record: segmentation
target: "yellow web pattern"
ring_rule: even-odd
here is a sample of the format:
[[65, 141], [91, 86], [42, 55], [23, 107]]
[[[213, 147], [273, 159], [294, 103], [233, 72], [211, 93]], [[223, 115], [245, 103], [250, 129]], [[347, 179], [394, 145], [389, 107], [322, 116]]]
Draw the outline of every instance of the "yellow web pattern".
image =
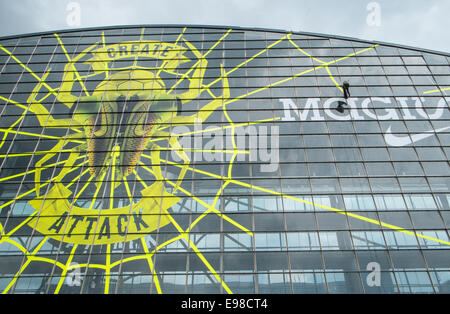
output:
[[[140, 238], [144, 253], [111, 262], [111, 244], [106, 244], [106, 260], [104, 264], [85, 263], [76, 265], [72, 264], [78, 245], [74, 243], [66, 263], [37, 255], [50, 238], [46, 236], [31, 250], [13, 239], [18, 230], [23, 227], [39, 214], [37, 210], [7, 234], [0, 224], [1, 237], [0, 243], [8, 243], [18, 248], [24, 255], [23, 263], [2, 293], [4, 294], [13, 291], [18, 279], [33, 261], [48, 263], [62, 270], [54, 293], [59, 293], [69, 272], [75, 269], [99, 269], [105, 272], [104, 293], [110, 293], [111, 270], [131, 261], [143, 260], [147, 262], [157, 293], [163, 293], [155, 262], [156, 252], [177, 241], [183, 241], [196, 255], [224, 291], [232, 293], [219, 271], [213, 267], [201, 251], [190, 238], [190, 234], [194, 227], [211, 213], [216, 216], [252, 237], [254, 233], [247, 228], [220, 211], [217, 206], [223, 191], [230, 185], [239, 186], [322, 208], [340, 214], [412, 236], [450, 245], [449, 242], [407, 230], [401, 227], [372, 219], [344, 210], [318, 204], [292, 196], [237, 180], [232, 177], [233, 164], [238, 154], [248, 154], [248, 151], [239, 151], [235, 141], [235, 129], [241, 126], [275, 121], [280, 118], [268, 119], [245, 123], [234, 123], [227, 110], [227, 105], [286, 82], [295, 78], [320, 69], [325, 69], [338, 89], [342, 89], [330, 71], [329, 66], [375, 48], [377, 45], [358, 51], [330, 62], [323, 61], [312, 56], [292, 41], [291, 34], [287, 34], [228, 71], [223, 73], [221, 77], [206, 85], [201, 85], [201, 91], [207, 91], [215, 100], [223, 102], [221, 108], [228, 124], [214, 129], [189, 132], [179, 136], [229, 129], [231, 130], [233, 150], [217, 150], [216, 152], [232, 154], [224, 175], [217, 174], [193, 168], [189, 165], [177, 163], [161, 158], [158, 153], [142, 154], [139, 166], [153, 176], [173, 187], [174, 191], [178, 191], [207, 209], [185, 229], [169, 214], [165, 214], [177, 231], [178, 235], [158, 245], [151, 251], [144, 237]], [[282, 42], [289, 42], [300, 53], [310, 57], [321, 64], [309, 69], [265, 86], [227, 100], [214, 96], [209, 88], [267, 51], [275, 47]], [[154, 164], [161, 165], [165, 163], [193, 173], [198, 173], [214, 179], [220, 179], [222, 184], [215, 194], [211, 205], [180, 186], [180, 181], [176, 182], [148, 166], [142, 159], [150, 160]], [[26, 106], [14, 101], [0, 96], [8, 105], [15, 106], [24, 110], [21, 116], [8, 128], [0, 129], [3, 134], [0, 144], [0, 148], [4, 145], [8, 134], [23, 135], [52, 139], [65, 140], [60, 151], [67, 152], [71, 150], [62, 148], [70, 142], [86, 143], [76, 139], [19, 131], [18, 125], [29, 112], [39, 114], [39, 104], [30, 104]], [[14, 199], [0, 205], [1, 209], [33, 193], [40, 194], [40, 190], [61, 179], [68, 174], [82, 167], [87, 163], [86, 154], [81, 154], [74, 157], [72, 161], [73, 166], [30, 190], [17, 195]], [[40, 84], [48, 89], [48, 94], [37, 103], [42, 102], [51, 95], [57, 96], [59, 89], [50, 87], [45, 81], [49, 71], [41, 78], [4, 47], [0, 45], [0, 49], [5, 52], [35, 78]], [[72, 79], [79, 82], [84, 92], [89, 95], [83, 80], [91, 76], [79, 74], [74, 63], [81, 57], [71, 58], [67, 52], [61, 39], [55, 34], [58, 41], [65, 54], [72, 71], [76, 76]], [[186, 79], [202, 61], [198, 60], [184, 75], [177, 74], [180, 78], [172, 87], [169, 93]], [[29, 170], [0, 179], [3, 182], [37, 172], [37, 169]], [[6, 154], [0, 156], [4, 158], [44, 154], [48, 151], [39, 151], [16, 154]], [[101, 177], [89, 208], [93, 208], [95, 201], [99, 196], [101, 185], [106, 178], [106, 173]], [[231, 33], [230, 29], [201, 57], [205, 58]], [[73, 204], [91, 183], [93, 176], [89, 176], [74, 198]], [[73, 179], [67, 187], [74, 185], [84, 176], [89, 175], [87, 169]], [[58, 127], [53, 123], [51, 115], [40, 115], [50, 127]], [[42, 165], [40, 169], [47, 169], [68, 162], [63, 160], [47, 165]], [[134, 198], [129, 185], [125, 177], [124, 184], [130, 201]], [[148, 187], [146, 183], [134, 170], [134, 173], [140, 185], [144, 188]], [[114, 184], [111, 184], [109, 195], [111, 207], [115, 191]], [[114, 182], [115, 157], [113, 158], [110, 181]], [[185, 28], [175, 42], [182, 41]], [[103, 32], [101, 45], [105, 46], [105, 36]], [[150, 140], [156, 142], [163, 139], [158, 138]], [[134, 67], [138, 68], [135, 60]], [[111, 154], [117, 154], [113, 150]]]

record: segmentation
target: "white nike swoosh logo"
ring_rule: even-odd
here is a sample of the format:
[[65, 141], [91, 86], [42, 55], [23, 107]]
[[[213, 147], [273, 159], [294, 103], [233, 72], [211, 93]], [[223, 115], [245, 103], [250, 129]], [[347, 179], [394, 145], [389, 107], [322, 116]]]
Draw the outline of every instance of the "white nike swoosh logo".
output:
[[411, 136], [401, 136], [403, 137], [396, 136], [391, 133], [391, 126], [389, 126], [389, 127], [384, 135], [385, 140], [388, 145], [393, 146], [405, 146], [418, 141], [422, 140], [431, 136], [437, 133], [450, 129], [450, 126], [435, 130], [430, 130], [423, 133], [410, 135]]

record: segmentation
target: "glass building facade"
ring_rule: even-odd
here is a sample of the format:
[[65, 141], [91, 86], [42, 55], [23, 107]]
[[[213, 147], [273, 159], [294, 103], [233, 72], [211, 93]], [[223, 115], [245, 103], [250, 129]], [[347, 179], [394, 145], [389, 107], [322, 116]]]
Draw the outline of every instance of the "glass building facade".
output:
[[[241, 28], [155, 25], [73, 30], [0, 38], [0, 291], [6, 293], [352, 293], [450, 293], [450, 171], [449, 54], [389, 44], [317, 34]], [[348, 81], [350, 97], [344, 98], [343, 81]]]

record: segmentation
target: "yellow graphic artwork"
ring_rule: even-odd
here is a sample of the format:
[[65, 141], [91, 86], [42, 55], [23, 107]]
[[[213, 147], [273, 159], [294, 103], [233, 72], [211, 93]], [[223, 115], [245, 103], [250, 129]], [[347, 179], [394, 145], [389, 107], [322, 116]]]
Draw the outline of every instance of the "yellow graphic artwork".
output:
[[[172, 193], [167, 192], [163, 184], [164, 179], [161, 173], [160, 147], [152, 139], [165, 139], [187, 166], [191, 162], [179, 144], [176, 135], [166, 130], [172, 125], [191, 125], [197, 120], [203, 121], [229, 97], [228, 79], [223, 75], [223, 95], [213, 100], [192, 116], [177, 116], [185, 102], [195, 99], [200, 93], [207, 62], [193, 46], [186, 42], [200, 60], [189, 79], [189, 90], [177, 96], [167, 93], [163, 80], [153, 71], [136, 68], [112, 71], [110, 64], [117, 60], [131, 57], [154, 58], [163, 61], [160, 71], [174, 71], [180, 64], [191, 61], [182, 55], [187, 49], [174, 44], [142, 41], [121, 43], [84, 51], [79, 56], [89, 53], [93, 55], [86, 63], [91, 64], [94, 74], [107, 73], [106, 78], [98, 84], [93, 93], [77, 98], [73, 94], [72, 89], [77, 80], [74, 59], [66, 65], [64, 78], [57, 99], [70, 108], [72, 117], [64, 119], [55, 119], [37, 99], [42, 83], [36, 86], [29, 98], [30, 110], [36, 115], [42, 127], [72, 129], [78, 131], [64, 137], [36, 163], [35, 182], [37, 198], [29, 203], [40, 215], [27, 222], [30, 226], [52, 238], [66, 242], [90, 245], [114, 243], [135, 240], [169, 223], [167, 210], [180, 200], [174, 194], [185, 176], [186, 168], [181, 170]], [[142, 153], [151, 149], [152, 173], [158, 182], [141, 190], [142, 198], [138, 201], [132, 200], [129, 207], [114, 207], [114, 192], [120, 185], [125, 184], [129, 199], [133, 198], [126, 178], [133, 173], [139, 178], [135, 170]], [[82, 153], [86, 154], [90, 177], [78, 195], [90, 184], [96, 184], [97, 188], [89, 208], [81, 208], [75, 205], [76, 197], [69, 201], [72, 192], [62, 183]], [[78, 143], [72, 149], [59, 174], [53, 178], [53, 187], [44, 195], [40, 195], [42, 171], [50, 160], [70, 142]], [[100, 210], [92, 208], [105, 178], [110, 184], [110, 202]]]

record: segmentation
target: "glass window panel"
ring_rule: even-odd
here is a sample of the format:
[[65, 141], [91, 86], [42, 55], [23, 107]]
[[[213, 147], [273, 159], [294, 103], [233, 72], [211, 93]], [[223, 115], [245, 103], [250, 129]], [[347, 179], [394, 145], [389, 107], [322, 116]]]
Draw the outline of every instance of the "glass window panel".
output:
[[300, 177], [307, 177], [308, 175], [306, 164], [290, 163], [285, 163], [287, 164], [282, 164], [280, 165], [281, 171], [281, 176], [284, 177], [293, 177], [291, 176]]
[[318, 164], [308, 164], [310, 176], [333, 176], [337, 176], [336, 170], [334, 164], [328, 163], [322, 163]]
[[307, 156], [309, 162], [323, 162], [334, 161], [332, 151], [331, 149], [306, 149]]
[[395, 272], [395, 276], [397, 280], [398, 286], [398, 292], [403, 293], [433, 293], [434, 291], [429, 278], [428, 273], [424, 272], [425, 271], [420, 272], [416, 271], [404, 272], [399, 272]]
[[304, 201], [306, 202], [304, 202], [287, 198], [284, 198], [283, 205], [284, 203], [284, 210], [287, 211], [306, 211], [310, 212], [314, 211], [314, 209], [313, 205], [311, 205], [312, 201], [312, 197], [310, 196], [309, 196], [300, 195], [295, 197]]
[[265, 233], [258, 232], [260, 233], [255, 233], [255, 249], [258, 250], [272, 250], [279, 251], [285, 249], [286, 249], [286, 239], [284, 234], [276, 232], [263, 232]]
[[384, 141], [383, 136], [381, 135], [377, 135], [373, 134], [375, 135], [358, 135], [358, 140], [361, 146], [365, 147], [372, 146], [385, 146], [386, 144]]
[[426, 66], [412, 66], [410, 65], [406, 67], [410, 75], [418, 74], [431, 74], [429, 70]]
[[320, 242], [323, 250], [337, 250], [339, 249], [339, 245], [338, 241], [337, 232], [319, 232]]
[[379, 195], [374, 195], [374, 199], [378, 210], [402, 210], [406, 209], [406, 205], [402, 196], [401, 195], [377, 194]]
[[311, 179], [312, 192], [315, 193], [327, 193], [331, 192], [331, 193], [340, 191], [339, 186], [337, 179]]
[[413, 211], [411, 212], [410, 213], [411, 219], [414, 225], [414, 228], [427, 229], [440, 229], [444, 228], [444, 225], [442, 220], [438, 212], [436, 211], [427, 211], [423, 212], [419, 211]]
[[431, 194], [406, 194], [404, 195], [407, 206], [408, 205], [409, 210], [433, 210], [437, 209], [436, 205], [433, 198]]
[[345, 133], [352, 133], [356, 132], [354, 130], [351, 122], [341, 121], [338, 122], [334, 121], [328, 121], [327, 123], [330, 130], [330, 133], [334, 134]]
[[391, 163], [381, 163], [374, 162], [370, 163], [366, 163], [366, 168], [369, 176], [395, 176], [395, 173]]
[[318, 211], [329, 211], [329, 208], [326, 207], [329, 207], [336, 208], [340, 209], [344, 207], [344, 204], [341, 196], [337, 195], [314, 195], [313, 199], [314, 199], [315, 210]]
[[422, 162], [422, 165], [424, 169], [426, 175], [435, 176], [448, 176], [450, 175], [450, 171], [448, 162]]
[[[391, 256], [394, 267], [398, 268], [413, 269], [425, 269], [424, 259], [423, 258], [420, 251], [416, 250], [404, 250], [396, 251], [391, 251]], [[410, 237], [414, 240], [407, 240], [411, 242], [415, 241], [415, 237]]]
[[374, 250], [385, 249], [386, 247], [385, 241], [383, 235], [381, 231], [352, 231], [352, 237], [354, 245], [356, 250]]
[[308, 250], [306, 251], [315, 250], [320, 250], [319, 240], [317, 232], [287, 232], [287, 240], [289, 249], [294, 250]]
[[286, 218], [286, 221], [287, 231], [314, 231], [317, 229], [316, 224], [315, 217], [314, 213], [310, 213], [306, 212], [304, 213], [298, 212], [300, 213], [287, 213], [285, 214]]
[[387, 75], [396, 74], [401, 74], [406, 75], [409, 73], [405, 70], [407, 69], [403, 66], [383, 66], [384, 70]]
[[417, 160], [417, 155], [414, 150], [413, 148], [395, 148], [389, 147], [389, 152], [393, 161], [398, 161]]
[[400, 192], [399, 184], [395, 178], [369, 178], [369, 179], [372, 189], [373, 192]]
[[353, 135], [331, 135], [331, 139], [334, 147], [356, 147], [357, 145], [356, 137]]
[[316, 213], [317, 220], [319, 228], [319, 231], [336, 230], [348, 230], [348, 225], [347, 220], [345, 215], [341, 215], [336, 213], [328, 212], [318, 212], [320, 213]]
[[[408, 213], [405, 211], [400, 212], [390, 211], [379, 212], [380, 221], [392, 225], [402, 228], [407, 229], [412, 229], [412, 225]], [[417, 240], [416, 242], [416, 237], [410, 234], [399, 231], [392, 231], [398, 236], [404, 238], [408, 241], [412, 241], [416, 246]], [[386, 240], [389, 247], [389, 245], [386, 234]], [[387, 234], [387, 232], [384, 233]]]
[[450, 192], [450, 178], [445, 177], [441, 178], [431, 178], [427, 178], [433, 192]]
[[394, 167], [396, 171], [399, 176], [422, 176], [424, 175], [420, 165], [418, 162], [394, 162]]
[[429, 192], [429, 188], [427, 182], [425, 178], [416, 177], [413, 177], [409, 178], [399, 178], [400, 185], [402, 189], [403, 192]]
[[[450, 249], [450, 246], [444, 243], [432, 240], [430, 238], [438, 239], [447, 242], [450, 240], [449, 236], [445, 230], [426, 230], [422, 231], [418, 231], [418, 235], [419, 233], [425, 237], [418, 237], [419, 242], [421, 247], [424, 249]], [[424, 253], [428, 262], [428, 259], [427, 252]]]
[[363, 133], [381, 133], [381, 131], [379, 125], [377, 121], [363, 121], [365, 122], [360, 121], [356, 121], [354, 122], [356, 131], [358, 134]]
[[362, 160], [361, 155], [359, 149], [346, 148], [344, 149], [334, 148], [333, 151], [337, 162], [338, 161], [360, 161]]
[[370, 189], [369, 184], [366, 178], [340, 178], [343, 192], [370, 192]]
[[337, 163], [336, 165], [338, 169], [340, 177], [341, 176], [365, 176], [366, 174], [362, 163]]
[[292, 273], [291, 275], [293, 288], [295, 293], [307, 294], [314, 293], [326, 293], [325, 277], [323, 273], [308, 273], [304, 272], [302, 273]]
[[359, 210], [376, 210], [375, 204], [371, 195], [344, 195], [344, 200], [346, 207], [346, 209], [350, 211]]
[[416, 150], [418, 155], [421, 160], [446, 160], [446, 158], [441, 148], [440, 148], [439, 148], [417, 147]]
[[304, 142], [306, 147], [328, 147], [332, 146], [330, 144], [329, 138], [328, 136], [320, 135], [305, 135], [304, 137], [303, 135]]

